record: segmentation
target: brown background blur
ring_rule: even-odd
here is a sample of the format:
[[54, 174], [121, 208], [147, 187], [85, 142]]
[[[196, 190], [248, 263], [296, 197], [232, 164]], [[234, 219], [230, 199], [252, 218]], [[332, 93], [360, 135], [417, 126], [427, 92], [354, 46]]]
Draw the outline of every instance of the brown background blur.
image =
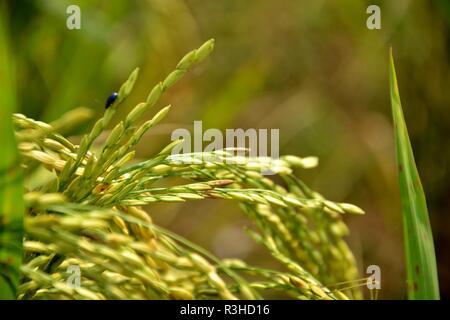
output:
[[[450, 298], [450, 195], [449, 180], [450, 78], [449, 65], [450, 5], [448, 1], [404, 0], [389, 1], [329, 0], [299, 1], [277, 0], [225, 0], [205, 1], [197, 0], [31, 1], [10, 1], [9, 7], [18, 71], [21, 112], [38, 119], [52, 120], [77, 106], [86, 106], [101, 114], [106, 97], [118, 88], [134, 67], [140, 66], [141, 74], [134, 92], [124, 107], [122, 114], [144, 99], [153, 85], [172, 70], [181, 56], [210, 38], [216, 38], [216, 48], [211, 57], [170, 90], [159, 106], [171, 103], [174, 107], [165, 122], [149, 133], [139, 147], [139, 157], [152, 154], [168, 142], [171, 130], [181, 127], [191, 128], [194, 120], [203, 120], [203, 128], [280, 128], [281, 154], [317, 155], [321, 162], [317, 169], [297, 173], [311, 186], [331, 200], [354, 203], [365, 209], [368, 214], [348, 219], [352, 233], [349, 240], [359, 262], [361, 274], [370, 263], [380, 265], [382, 273], [382, 299], [405, 299], [402, 228], [388, 87], [388, 49], [393, 46], [402, 101], [417, 164], [427, 196], [436, 245], [442, 298]], [[204, 201], [185, 204], [168, 204], [149, 207], [157, 222], [204, 246], [221, 257], [239, 257], [258, 265], [267, 265], [268, 258], [243, 232], [242, 227], [249, 223], [234, 203], [223, 201]], [[82, 29], [70, 31], [66, 27], [66, 9], [69, 4], [77, 4], [81, 7]], [[382, 30], [366, 29], [366, 9], [369, 4], [378, 4], [381, 8]]]

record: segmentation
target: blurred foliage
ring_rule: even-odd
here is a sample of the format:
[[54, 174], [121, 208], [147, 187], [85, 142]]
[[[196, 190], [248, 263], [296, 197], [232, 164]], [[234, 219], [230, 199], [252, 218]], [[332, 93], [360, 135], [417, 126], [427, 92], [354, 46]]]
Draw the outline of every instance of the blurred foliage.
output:
[[[146, 137], [148, 143], [142, 143], [138, 153], [143, 158], [158, 150], [174, 128], [192, 126], [193, 121], [203, 119], [205, 128], [280, 128], [281, 153], [319, 156], [321, 162], [318, 169], [300, 175], [314, 187], [331, 199], [355, 203], [367, 210], [364, 219], [351, 220], [352, 244], [359, 261], [361, 273], [370, 264], [380, 265], [383, 275], [381, 298], [397, 298], [405, 296], [400, 205], [396, 177], [394, 141], [389, 106], [388, 47], [393, 45], [397, 59], [397, 71], [412, 145], [428, 201], [431, 221], [435, 237], [442, 298], [450, 298], [450, 235], [449, 140], [450, 118], [448, 111], [450, 96], [446, 90], [449, 86], [450, 7], [448, 1], [404, 0], [391, 1], [331, 0], [299, 1], [282, 0], [220, 1], [181, 0], [111, 1], [22, 0], [8, 2], [17, 72], [20, 111], [32, 117], [49, 121], [77, 106], [85, 106], [100, 114], [106, 99], [136, 66], [141, 67], [141, 79], [133, 96], [123, 107], [122, 115], [143, 98], [156, 81], [172, 70], [177, 60], [184, 52], [212, 37], [216, 39], [216, 51], [210, 60], [174, 88], [160, 104], [170, 101], [174, 107], [169, 117], [170, 125], [162, 125]], [[235, 255], [255, 260], [264, 260], [265, 256], [253, 247], [242, 231], [242, 225], [248, 223], [234, 206], [205, 202], [188, 211], [184, 205], [156, 206], [151, 208], [157, 221], [207, 247], [220, 256]], [[82, 30], [66, 29], [66, 9], [69, 4], [79, 4], [82, 16]], [[366, 9], [369, 4], [381, 5], [382, 30], [366, 29]]]

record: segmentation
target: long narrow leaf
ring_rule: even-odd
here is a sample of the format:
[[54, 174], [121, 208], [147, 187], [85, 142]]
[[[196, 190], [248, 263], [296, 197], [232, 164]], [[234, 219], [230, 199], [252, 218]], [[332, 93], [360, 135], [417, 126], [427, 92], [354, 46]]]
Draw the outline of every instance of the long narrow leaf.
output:
[[1, 149], [0, 160], [0, 299], [15, 299], [17, 286], [19, 281], [19, 269], [21, 264], [22, 258], [23, 217], [24, 209], [22, 176], [18, 159], [18, 155], [13, 128], [11, 115], [15, 107], [15, 91], [13, 65], [7, 40], [8, 36], [6, 18], [4, 4], [0, 6], [0, 145]]
[[390, 57], [390, 91], [393, 120], [395, 128], [395, 135], [400, 192], [403, 214], [403, 223], [407, 276], [407, 286], [408, 298], [412, 300], [421, 299], [440, 299], [434, 244], [429, 219], [425, 196], [418, 172], [416, 167], [412, 149], [406, 125], [403, 114], [397, 82], [392, 52], [391, 48]]

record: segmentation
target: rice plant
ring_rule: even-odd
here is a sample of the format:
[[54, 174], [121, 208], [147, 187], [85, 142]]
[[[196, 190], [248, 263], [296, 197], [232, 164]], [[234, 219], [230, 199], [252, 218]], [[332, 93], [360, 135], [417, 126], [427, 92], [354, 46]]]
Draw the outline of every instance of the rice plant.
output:
[[[135, 147], [146, 132], [163, 120], [172, 106], [167, 106], [156, 112], [152, 118], [141, 123], [145, 114], [158, 104], [160, 97], [184, 76], [186, 72], [207, 57], [213, 49], [214, 41], [210, 40], [183, 57], [171, 73], [151, 89], [146, 100], [138, 104], [112, 130], [108, 129], [114, 114], [131, 93], [138, 78], [139, 69], [134, 70], [118, 91], [117, 97], [77, 146], [58, 131], [68, 123], [77, 123], [85, 120], [85, 109], [76, 109], [50, 125], [17, 113], [12, 115], [20, 165], [23, 171], [25, 191], [23, 260], [19, 266], [20, 280], [5, 268], [1, 269], [2, 278], [9, 280], [17, 299], [262, 299], [276, 291], [280, 297], [299, 299], [360, 299], [367, 279], [360, 279], [354, 257], [345, 240], [349, 231], [342, 217], [347, 214], [364, 214], [356, 205], [330, 201], [308, 187], [295, 172], [311, 168], [317, 163], [316, 158], [287, 155], [279, 159], [238, 157], [231, 150], [173, 155], [172, 151], [182, 140], [172, 142], [152, 157], [143, 160], [135, 159]], [[282, 264], [282, 269], [273, 270], [251, 265], [238, 259], [220, 259], [197, 245], [153, 223], [151, 215], [142, 208], [157, 202], [162, 203], [200, 201], [204, 199], [225, 199], [237, 203], [254, 226], [246, 231], [250, 237], [269, 252], [272, 258]], [[262, 174], [263, 169], [277, 173], [280, 183]], [[96, 153], [99, 135], [106, 132], [108, 137]], [[71, 267], [79, 271], [77, 282], [71, 280]], [[12, 221], [4, 221], [2, 227], [9, 228]], [[7, 249], [2, 245], [0, 259]], [[6, 219], [8, 211], [2, 211], [2, 218]], [[17, 206], [21, 197], [14, 200]]]

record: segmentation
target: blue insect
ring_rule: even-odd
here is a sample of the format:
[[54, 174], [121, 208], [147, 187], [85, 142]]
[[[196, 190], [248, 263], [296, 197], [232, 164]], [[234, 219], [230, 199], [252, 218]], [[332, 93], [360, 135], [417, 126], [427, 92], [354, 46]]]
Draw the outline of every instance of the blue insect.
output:
[[105, 109], [109, 108], [116, 100], [118, 96], [118, 93], [117, 92], [113, 92], [108, 98], [106, 101], [105, 105]]

